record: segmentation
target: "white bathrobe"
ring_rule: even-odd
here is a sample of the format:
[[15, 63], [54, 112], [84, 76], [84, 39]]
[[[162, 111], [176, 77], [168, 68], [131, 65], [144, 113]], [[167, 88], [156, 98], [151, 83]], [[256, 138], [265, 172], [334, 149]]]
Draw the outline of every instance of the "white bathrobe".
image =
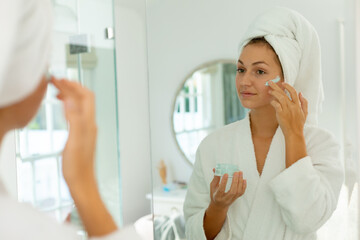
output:
[[[0, 239], [3, 240], [80, 240], [84, 238], [77, 234], [77, 229], [73, 226], [69, 224], [59, 224], [52, 218], [38, 211], [28, 204], [20, 203], [15, 199], [8, 195], [1, 181], [0, 182]], [[89, 238], [89, 240], [139, 240], [141, 239], [137, 234], [133, 225], [119, 230], [118, 230], [106, 236]]]
[[285, 140], [280, 127], [276, 131], [269, 149], [262, 175], [258, 173], [251, 133], [249, 115], [245, 119], [226, 126], [206, 137], [199, 147], [184, 206], [184, 212], [186, 220], [186, 232], [188, 240], [199, 240], [206, 239], [203, 227], [204, 214], [210, 202], [210, 183], [214, 176], [212, 170], [217, 163], [229, 163], [238, 165], [247, 181], [247, 188], [243, 196], [237, 199], [230, 207], [224, 224], [216, 239], [247, 240], [311, 240], [316, 239], [316, 231], [329, 219], [336, 207], [339, 194], [343, 179], [343, 168], [339, 155], [339, 147], [334, 138], [330, 133], [317, 127], [305, 125], [304, 132], [308, 156], [301, 159], [288, 168], [285, 167]]

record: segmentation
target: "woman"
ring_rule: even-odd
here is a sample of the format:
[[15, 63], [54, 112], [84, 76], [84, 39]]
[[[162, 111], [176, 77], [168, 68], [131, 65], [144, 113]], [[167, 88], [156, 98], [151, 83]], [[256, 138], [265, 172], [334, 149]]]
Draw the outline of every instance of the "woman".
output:
[[[315, 29], [303, 16], [291, 10], [283, 8], [276, 8], [258, 17], [248, 30], [240, 46], [240, 54], [237, 65], [236, 85], [240, 101], [244, 107], [250, 109], [249, 115], [244, 119], [224, 127], [210, 135], [198, 147], [194, 168], [184, 206], [186, 222], [186, 231], [188, 239], [230, 239], [253, 240], [316, 240], [316, 231], [328, 220], [335, 209], [343, 179], [343, 171], [339, 155], [339, 147], [332, 135], [326, 131], [317, 127], [317, 116], [321, 108], [323, 97], [321, 78], [319, 41]], [[213, 169], [217, 163], [228, 163], [238, 165], [241, 171], [234, 174], [230, 190], [225, 192], [228, 177], [226, 173], [222, 178], [213, 175]], [[272, 82], [278, 75], [281, 80], [276, 83]]]
[[[0, 53], [0, 142], [8, 131], [18, 128], [23, 128], [34, 116], [38, 109], [46, 90], [48, 82], [44, 75], [47, 67], [51, 47], [50, 36], [51, 30], [50, 2], [45, 0], [1, 0], [0, 5], [0, 34], [1, 38]], [[96, 143], [96, 125], [95, 120], [94, 97], [93, 93], [76, 83], [65, 80], [58, 80], [53, 78], [51, 81], [59, 91], [58, 98], [64, 102], [65, 114], [70, 126], [69, 136], [63, 154], [62, 171], [86, 231], [91, 239], [130, 239], [122, 238], [124, 234], [128, 234], [129, 230], [125, 233], [118, 231], [115, 223], [101, 199], [97, 186], [94, 171], [94, 155]], [[61, 225], [51, 218], [38, 212], [26, 204], [20, 204], [15, 199], [11, 198], [0, 180], [0, 239], [22, 240], [26, 239], [47, 240], [82, 239], [76, 234], [76, 229], [65, 224]]]

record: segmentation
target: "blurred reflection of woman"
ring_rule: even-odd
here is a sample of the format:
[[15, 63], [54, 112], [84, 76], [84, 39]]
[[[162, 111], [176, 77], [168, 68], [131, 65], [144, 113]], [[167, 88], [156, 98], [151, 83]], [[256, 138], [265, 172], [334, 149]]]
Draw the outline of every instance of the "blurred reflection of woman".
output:
[[[343, 170], [339, 155], [339, 147], [331, 133], [317, 127], [317, 118], [323, 99], [321, 76], [320, 48], [317, 33], [311, 24], [302, 16], [296, 12], [285, 8], [275, 8], [258, 17], [249, 28], [240, 46], [240, 54], [237, 65], [236, 85], [241, 103], [246, 108], [250, 109], [248, 116], [244, 119], [224, 127], [205, 138], [198, 148], [196, 160], [184, 206], [187, 238], [192, 240], [211, 239], [268, 240], [316, 240], [316, 231], [329, 219], [336, 207], [343, 179]], [[227, 174], [221, 179], [213, 174], [213, 169], [217, 163], [228, 163], [238, 165], [241, 171], [234, 174], [230, 190], [225, 192]], [[276, 83], [271, 82], [278, 76], [282, 79]]]
[[[1, 0], [0, 5], [0, 54], [0, 142], [8, 131], [18, 128], [23, 128], [34, 116], [42, 100], [48, 84], [44, 75], [46, 71], [51, 46], [50, 35], [52, 28], [50, 14], [51, 10], [50, 1], [42, 0]], [[52, 79], [52, 83], [59, 89], [58, 98], [64, 102], [65, 115], [70, 125], [69, 136], [63, 154], [62, 171], [87, 233], [91, 239], [131, 239], [123, 237], [123, 231], [118, 230], [116, 225], [101, 199], [97, 186], [94, 171], [94, 156], [97, 129], [95, 121], [94, 94], [76, 83], [65, 80]], [[47, 240], [63, 240], [82, 239], [76, 234], [76, 229], [66, 224], [60, 225], [53, 219], [37, 211], [26, 204], [20, 204], [7, 193], [1, 181], [0, 182], [0, 239], [22, 240], [26, 239]]]

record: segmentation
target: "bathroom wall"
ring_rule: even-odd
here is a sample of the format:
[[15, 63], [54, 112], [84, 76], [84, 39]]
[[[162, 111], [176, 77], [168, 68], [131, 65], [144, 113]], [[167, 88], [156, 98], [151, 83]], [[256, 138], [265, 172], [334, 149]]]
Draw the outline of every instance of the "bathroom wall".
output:
[[[356, 144], [356, 131], [354, 131], [356, 120], [355, 90], [354, 39], [354, 0], [313, 1], [309, 0], [299, 1], [278, 0], [248, 1], [227, 0], [223, 1], [169, 1], [149, 0], [147, 9], [149, 78], [151, 134], [151, 151], [153, 163], [154, 179], [155, 187], [160, 183], [156, 167], [159, 160], [164, 158], [170, 169], [169, 180], [188, 181], [192, 168], [182, 156], [171, 133], [172, 125], [171, 120], [173, 101], [177, 91], [184, 79], [194, 68], [207, 62], [219, 59], [236, 59], [238, 43], [247, 27], [254, 17], [266, 9], [276, 5], [290, 7], [300, 12], [314, 25], [318, 32], [322, 48], [322, 60], [325, 101], [320, 119], [320, 125], [334, 133], [338, 139], [342, 142], [341, 127], [346, 126], [347, 136], [350, 142]], [[340, 93], [340, 85], [339, 19], [345, 20], [346, 62], [346, 82], [347, 86], [346, 97], [347, 102], [345, 124], [341, 124], [342, 115]]]

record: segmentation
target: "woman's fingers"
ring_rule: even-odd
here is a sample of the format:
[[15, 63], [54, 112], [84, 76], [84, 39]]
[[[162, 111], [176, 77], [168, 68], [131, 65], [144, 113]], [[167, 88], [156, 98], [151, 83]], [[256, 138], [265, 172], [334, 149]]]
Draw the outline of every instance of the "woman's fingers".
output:
[[282, 112], [282, 108], [280, 103], [275, 100], [272, 100], [270, 103], [278, 113]]
[[58, 93], [56, 96], [57, 99], [62, 100], [63, 100], [64, 96], [62, 95], [64, 94]]
[[281, 95], [283, 95], [283, 96], [288, 98], [289, 99], [283, 89], [278, 86], [279, 85], [271, 81], [269, 81], [269, 87], [270, 87], [272, 92], [277, 92]]
[[[57, 87], [59, 91], [59, 99], [63, 100], [66, 106], [70, 106], [70, 110], [75, 110], [73, 109], [80, 110], [88, 112], [86, 111], [92, 110], [92, 108], [89, 109], [88, 105], [93, 106], [91, 92], [85, 88], [79, 83], [70, 81], [64, 79], [58, 80], [54, 78], [53, 77], [52, 82], [56, 88]], [[76, 109], [76, 108], [80, 108], [81, 109]]]
[[239, 176], [237, 190], [238, 196], [242, 196], [243, 192], [242, 190], [243, 188], [243, 181], [244, 181], [243, 177], [243, 173], [241, 171]]
[[299, 99], [296, 91], [295, 88], [294, 88], [290, 85], [288, 83], [284, 83], [284, 82], [282, 83], [285, 88], [290, 94], [292, 100], [295, 104], [300, 105]]
[[292, 102], [298, 105], [300, 105], [299, 98], [298, 98], [296, 90], [290, 85], [286, 83], [282, 82], [282, 86], [289, 92], [290, 96], [290, 99], [289, 97], [282, 88], [281, 88], [276, 84], [270, 81], [269, 85], [271, 88], [272, 89], [269, 93], [275, 97], [280, 102], [284, 109], [284, 107], [286, 107], [288, 103], [291, 107]]
[[238, 180], [240, 176], [238, 175], [241, 175], [237, 172], [236, 171], [233, 175], [231, 186], [228, 192], [227, 191], [228, 196], [232, 197], [237, 195], [238, 184]]
[[214, 177], [211, 183], [211, 188], [216, 189], [214, 188], [218, 187], [221, 177], [219, 176], [214, 176]]
[[220, 181], [220, 176], [214, 176], [214, 177], [210, 185], [210, 195], [213, 202], [219, 206], [227, 207], [231, 205], [235, 200], [243, 195], [245, 191], [246, 187], [246, 182], [243, 178], [243, 174], [240, 170], [239, 172], [235, 172], [232, 177], [232, 181], [230, 189], [226, 192], [226, 187], [228, 180], [229, 182], [229, 178], [228, 174], [224, 174]]
[[72, 95], [71, 89], [70, 91], [67, 85], [67, 81], [69, 80], [61, 79], [57, 79], [53, 77], [51, 80], [51, 82], [59, 91], [58, 95], [61, 95], [63, 99]]
[[301, 92], [300, 94], [299, 92], [299, 97], [301, 104], [302, 111], [304, 112], [305, 118], [306, 120], [308, 113], [308, 102], [304, 97]]
[[[282, 83], [283, 89], [276, 84], [271, 82], [269, 82], [270, 89], [269, 94], [274, 97], [270, 103], [276, 111], [276, 117], [283, 133], [287, 135], [293, 132], [299, 132], [303, 131], [304, 126], [307, 114], [307, 102], [302, 95], [298, 95], [296, 90], [290, 85], [286, 83]], [[290, 95], [288, 97], [287, 93]]]
[[234, 200], [243, 195], [244, 191], [244, 186], [243, 172], [239, 171], [239, 172], [234, 173], [232, 183], [230, 190], [226, 193], [226, 197], [229, 199]]
[[217, 191], [222, 194], [225, 193], [227, 181], [228, 181], [228, 174], [224, 174], [222, 178], [221, 179], [218, 190]]
[[287, 109], [287, 103], [288, 105], [287, 101], [289, 101], [289, 99], [285, 93], [284, 93], [285, 95], [282, 94], [277, 91], [269, 91], [269, 95], [270, 94], [274, 97], [276, 101], [275, 102], [279, 103], [281, 107], [281, 110], [283, 110]]
[[61, 83], [61, 79], [58, 79], [53, 76], [52, 76], [50, 81], [55, 87], [61, 91], [63, 88], [63, 84]]
[[80, 90], [82, 88], [80, 84], [68, 81], [69, 80], [62, 79], [58, 79], [52, 78], [51, 82], [53, 83], [53, 84], [59, 91], [57, 98], [61, 100], [66, 104], [66, 102], [71, 101], [80, 101], [81, 97]]
[[65, 111], [68, 118], [69, 116], [69, 121], [74, 118], [83, 119], [91, 119], [95, 117], [95, 111], [94, 107], [95, 97], [93, 93], [76, 82], [72, 82], [64, 79], [59, 80], [59, 79], [52, 78], [51, 81], [54, 85], [59, 91], [57, 98], [63, 101], [65, 106]]
[[82, 96], [82, 92], [81, 90], [82, 86], [79, 83], [71, 81], [64, 79], [57, 79], [53, 77], [51, 81], [55, 87], [59, 90], [59, 92], [65, 96], [70, 96], [78, 98]]

